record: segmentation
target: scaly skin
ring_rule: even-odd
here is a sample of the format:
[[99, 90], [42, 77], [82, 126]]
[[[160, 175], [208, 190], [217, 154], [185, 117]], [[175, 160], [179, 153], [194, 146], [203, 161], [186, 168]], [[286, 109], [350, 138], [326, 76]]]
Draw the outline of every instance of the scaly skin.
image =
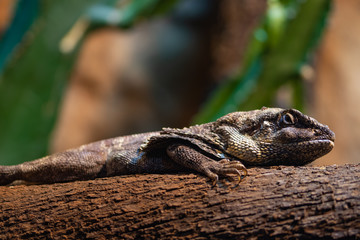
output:
[[127, 136], [104, 140], [52, 155], [36, 160], [13, 166], [0, 166], [0, 185], [5, 185], [17, 180], [39, 183], [49, 183], [91, 179], [99, 177], [139, 173], [167, 173], [191, 170], [204, 174], [215, 182], [218, 180], [218, 175], [237, 174], [239, 178], [247, 173], [245, 166], [286, 165], [304, 165], [330, 152], [334, 146], [335, 134], [326, 126], [294, 109], [263, 108], [259, 110], [231, 113], [213, 122], [181, 129], [165, 128], [161, 131]]

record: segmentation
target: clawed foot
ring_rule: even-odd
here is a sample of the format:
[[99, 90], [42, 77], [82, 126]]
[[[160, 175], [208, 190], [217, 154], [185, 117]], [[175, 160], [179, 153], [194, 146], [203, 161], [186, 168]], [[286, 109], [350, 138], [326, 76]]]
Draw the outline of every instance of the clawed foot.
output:
[[203, 170], [204, 170], [205, 175], [209, 177], [213, 181], [213, 185], [217, 185], [216, 184], [219, 178], [218, 175], [222, 175], [235, 174], [238, 176], [238, 185], [242, 180], [242, 179], [248, 175], [248, 173], [246, 167], [238, 161], [231, 161], [227, 159], [223, 159], [220, 161], [209, 161], [203, 164], [205, 165]]
[[[223, 159], [219, 161], [216, 161], [208, 157], [187, 145], [174, 144], [167, 147], [167, 152], [168, 156], [174, 161], [187, 168], [203, 173], [213, 181], [213, 185], [215, 185], [219, 178], [219, 174], [225, 176], [229, 174], [236, 174], [238, 177], [238, 185], [244, 177], [247, 176], [247, 170], [241, 162], [237, 161], [231, 161], [227, 159]], [[243, 174], [240, 172], [242, 170]]]

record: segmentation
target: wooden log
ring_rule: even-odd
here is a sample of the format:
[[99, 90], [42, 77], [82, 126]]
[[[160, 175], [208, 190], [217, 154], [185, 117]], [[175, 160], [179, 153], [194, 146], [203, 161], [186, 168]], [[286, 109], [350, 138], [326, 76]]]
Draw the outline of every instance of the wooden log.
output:
[[338, 166], [336, 165], [321, 167], [292, 167], [250, 168], [248, 177], [236, 187], [233, 181], [224, 178], [215, 186], [205, 177], [194, 174], [152, 174], [121, 176], [101, 179], [44, 185], [0, 187], [0, 239], [16, 238], [57, 239], [107, 239], [111, 238], [140, 239], [206, 239], [211, 238], [244, 239], [264, 238], [277, 239], [360, 239], [360, 164]]

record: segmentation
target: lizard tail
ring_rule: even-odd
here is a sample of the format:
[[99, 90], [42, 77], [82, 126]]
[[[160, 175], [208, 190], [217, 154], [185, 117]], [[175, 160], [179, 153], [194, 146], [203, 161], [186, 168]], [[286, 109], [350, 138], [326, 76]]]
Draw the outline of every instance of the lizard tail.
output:
[[7, 185], [11, 183], [15, 180], [16, 180], [16, 168], [15, 170], [14, 166], [0, 166], [0, 185]]

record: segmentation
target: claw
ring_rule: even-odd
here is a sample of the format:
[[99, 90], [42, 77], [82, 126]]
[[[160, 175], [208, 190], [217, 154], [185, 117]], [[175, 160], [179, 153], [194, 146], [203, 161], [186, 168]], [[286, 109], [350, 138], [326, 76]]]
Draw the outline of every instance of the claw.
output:
[[[238, 185], [248, 174], [248, 172], [245, 166], [239, 162], [237, 161], [230, 161], [229, 163], [232, 168], [236, 169], [236, 173], [238, 176], [239, 180], [238, 181]], [[243, 172], [241, 174], [239, 171], [239, 170]]]
[[236, 186], [240, 184], [242, 180], [242, 175], [236, 168], [236, 170], [238, 177], [238, 181], [236, 185]]
[[[241, 163], [232, 161], [233, 162], [230, 162], [231, 167], [233, 167], [234, 168], [236, 173], [238, 177], [238, 179], [237, 183], [235, 187], [239, 185], [242, 181], [248, 174], [248, 172], [245, 166], [242, 164]], [[242, 172], [242, 173], [240, 172], [241, 170]]]
[[[214, 174], [214, 173], [222, 175], [233, 174], [237, 175], [238, 177], [237, 183], [236, 186], [240, 184], [241, 182], [248, 174], [246, 167], [240, 162], [238, 161], [231, 161], [228, 159], [223, 159], [217, 163], [220, 163], [221, 165], [211, 170], [210, 172]], [[214, 185], [216, 184], [217, 180], [218, 179], [215, 180], [214, 176], [210, 176], [213, 175], [208, 173], [207, 175], [212, 179], [214, 179], [213, 184]]]
[[215, 180], [217, 179], [213, 180], [212, 185], [215, 186], [216, 186], [217, 180]]
[[244, 172], [244, 179], [247, 175], [248, 177], [248, 172], [246, 168], [242, 168], [244, 169], [240, 169]]
[[237, 169], [238, 175], [238, 181], [235, 187], [239, 185], [242, 181], [248, 174], [247, 170], [246, 168], [242, 168], [241, 171], [245, 174], [241, 174]]

